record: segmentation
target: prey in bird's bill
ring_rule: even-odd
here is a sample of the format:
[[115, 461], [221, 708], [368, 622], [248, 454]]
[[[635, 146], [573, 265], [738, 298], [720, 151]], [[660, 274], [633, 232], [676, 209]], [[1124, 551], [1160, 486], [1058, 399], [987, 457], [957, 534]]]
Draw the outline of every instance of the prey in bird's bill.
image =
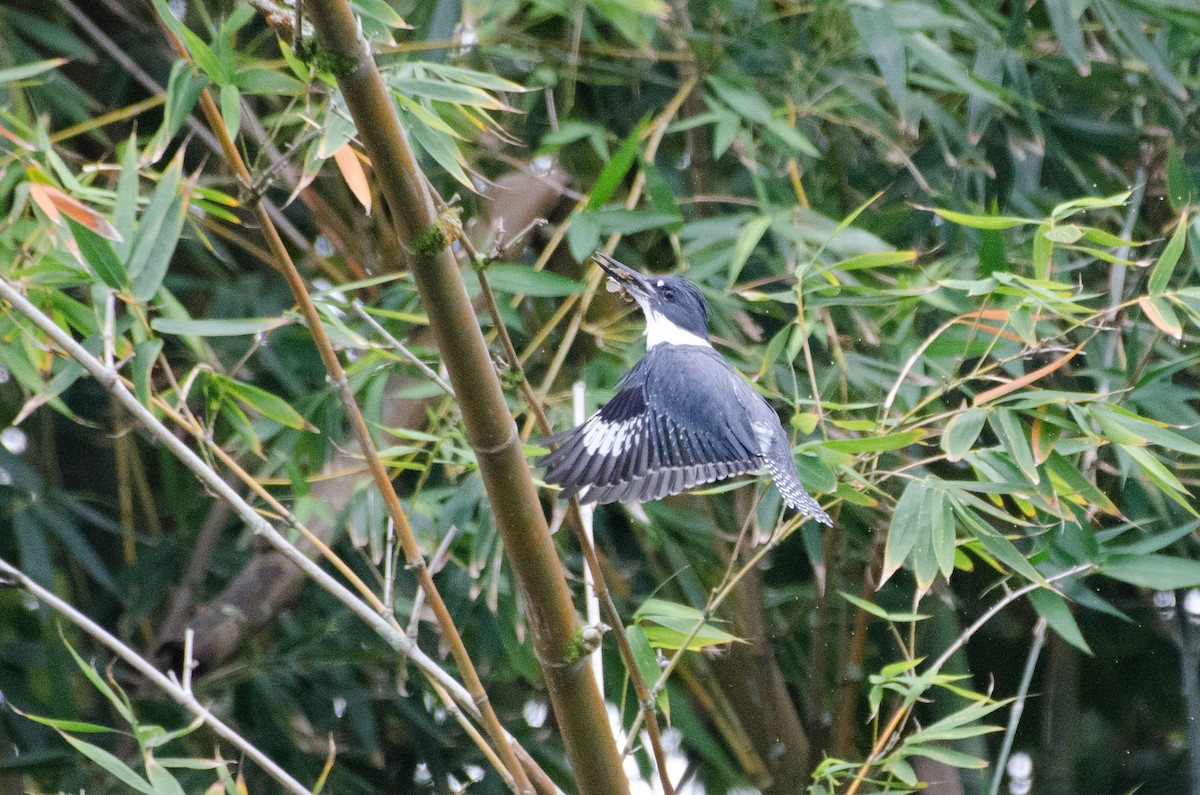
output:
[[641, 502], [655, 500], [704, 484], [767, 468], [787, 505], [830, 527], [833, 520], [805, 490], [797, 474], [788, 439], [778, 417], [762, 396], [711, 345], [708, 334], [708, 309], [702, 293], [691, 281], [676, 275], [646, 277], [605, 254], [597, 253], [594, 260], [609, 276], [609, 290], [621, 290], [640, 306], [646, 320], [647, 354], [620, 380], [615, 397], [579, 426], [547, 440], [561, 445], [537, 463], [547, 468], [545, 482], [561, 486], [563, 498], [578, 495], [582, 503]]

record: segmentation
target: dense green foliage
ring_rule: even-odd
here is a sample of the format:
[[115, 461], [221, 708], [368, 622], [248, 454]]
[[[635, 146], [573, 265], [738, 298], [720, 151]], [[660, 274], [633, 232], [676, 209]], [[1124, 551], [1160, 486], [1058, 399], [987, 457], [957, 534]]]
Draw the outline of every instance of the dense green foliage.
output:
[[[880, 2], [354, 2], [428, 181], [444, 200], [439, 227], [399, 242], [335, 82], [353, 66], [290, 33], [292, 10], [267, 20], [261, 3], [202, 0], [180, 4], [71, 4], [0, 7], [0, 276], [76, 339], [278, 528], [315, 556], [296, 525], [322, 536], [426, 653], [458, 675], [403, 557], [293, 296], [250, 208], [265, 197], [300, 269], [499, 720], [565, 791], [574, 790], [556, 716], [545, 722], [542, 678], [504, 548], [455, 399], [411, 358], [442, 365], [403, 252], [456, 251], [532, 461], [541, 450], [532, 393], [560, 431], [572, 424], [571, 382], [582, 380], [591, 411], [639, 355], [640, 320], [604, 289], [587, 257], [601, 246], [646, 272], [681, 271], [704, 289], [716, 345], [782, 412], [804, 482], [836, 519], [832, 531], [783, 515], [775, 489], [746, 479], [637, 508], [603, 506], [594, 517], [608, 580], [648, 682], [677, 655], [659, 710], [686, 761], [671, 773], [712, 794], [750, 785], [774, 792], [897, 792], [957, 777], [966, 793], [985, 793], [1010, 749], [1031, 754], [1035, 792], [1200, 792], [1200, 632], [1185, 620], [1185, 590], [1200, 587], [1200, 353], [1200, 11], [1191, 0], [884, 0]], [[337, 793], [396, 791], [506, 790], [495, 769], [414, 666], [325, 589], [303, 582], [27, 314], [0, 301], [0, 556], [149, 658], [178, 670], [186, 625], [197, 629], [196, 697], [303, 783]], [[0, 791], [114, 791], [197, 792], [243, 771], [252, 793], [280, 786], [203, 728], [164, 738], [193, 718], [65, 617], [17, 587], [0, 591]], [[604, 637], [606, 692], [629, 726], [638, 710], [614, 642]], [[244, 181], [208, 126], [203, 89], [251, 170]], [[567, 532], [557, 542], [582, 612], [581, 554]], [[521, 363], [509, 363], [482, 294], [488, 284]], [[746, 543], [751, 524], [778, 531], [765, 552]], [[632, 755], [652, 781], [649, 755]]]

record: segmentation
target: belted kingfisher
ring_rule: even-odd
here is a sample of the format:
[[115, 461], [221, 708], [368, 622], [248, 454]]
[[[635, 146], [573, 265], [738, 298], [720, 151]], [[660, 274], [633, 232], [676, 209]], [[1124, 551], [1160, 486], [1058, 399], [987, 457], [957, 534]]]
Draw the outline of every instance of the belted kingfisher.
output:
[[545, 482], [561, 486], [563, 498], [578, 494], [583, 502], [652, 501], [703, 484], [767, 468], [787, 505], [831, 527], [832, 519], [806, 491], [797, 475], [788, 440], [778, 417], [761, 395], [715, 351], [708, 339], [708, 310], [702, 293], [692, 282], [675, 275], [647, 278], [601, 252], [593, 257], [614, 283], [639, 305], [646, 319], [647, 354], [620, 380], [616, 396], [578, 427], [546, 440], [562, 444], [537, 463], [547, 468]]

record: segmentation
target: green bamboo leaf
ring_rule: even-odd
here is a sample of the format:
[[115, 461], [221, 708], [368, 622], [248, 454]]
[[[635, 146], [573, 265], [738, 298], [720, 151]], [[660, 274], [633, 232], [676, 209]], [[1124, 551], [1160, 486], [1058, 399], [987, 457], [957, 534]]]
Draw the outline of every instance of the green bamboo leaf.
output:
[[232, 83], [221, 84], [219, 94], [221, 115], [227, 132], [231, 139], [236, 139], [240, 126], [242, 108], [239, 89]]
[[977, 539], [987, 552], [997, 560], [1032, 582], [1045, 583], [1044, 578], [1028, 561], [1012, 542], [983, 521], [972, 509], [955, 501], [953, 504], [955, 512], [973, 537]]
[[148, 795], [157, 795], [154, 787], [118, 758], [104, 749], [60, 731], [60, 735], [72, 746], [86, 757], [122, 782], [136, 791]]
[[1034, 272], [1040, 276], [1047, 276], [1051, 273], [1054, 243], [1045, 235], [1049, 230], [1049, 224], [1041, 223], [1036, 231], [1033, 242], [1032, 251], [1032, 261], [1034, 268]]
[[1145, 33], [1143, 17], [1129, 8], [1112, 0], [1090, 0], [1089, 6], [1105, 25], [1108, 34], [1123, 52], [1143, 62], [1159, 83], [1181, 101], [1187, 99], [1188, 93], [1175, 75], [1164, 56], [1164, 50], [1151, 41]]
[[117, 731], [113, 728], [83, 721], [50, 718], [25, 712], [10, 704], [9, 706], [15, 713], [35, 722], [61, 730], [80, 733], [112, 733]]
[[443, 169], [458, 182], [472, 192], [476, 192], [476, 187], [468, 175], [465, 159], [450, 135], [430, 127], [418, 121], [412, 125], [410, 130], [413, 141]]
[[919, 779], [913, 767], [907, 760], [900, 758], [889, 760], [885, 765], [885, 769], [893, 775], [898, 780], [907, 786], [918, 789]]
[[182, 229], [183, 204], [178, 192], [182, 178], [182, 149], [162, 175], [135, 232], [130, 255], [126, 267], [126, 272], [134, 284], [135, 295], [141, 294], [137, 288], [139, 284], [144, 288], [157, 277], [159, 283], [178, 239], [178, 232], [171, 234], [174, 229]]
[[353, 0], [352, 6], [363, 15], [379, 22], [387, 28], [394, 29], [408, 29], [412, 27], [384, 0]]
[[229, 48], [224, 48], [226, 57], [222, 58], [202, 39], [176, 17], [166, 0], [151, 0], [161, 20], [184, 44], [193, 61], [217, 84], [231, 82], [234, 74], [233, 56]]
[[125, 721], [131, 725], [137, 725], [129, 702], [122, 693], [118, 694], [100, 675], [92, 665], [83, 660], [67, 640], [60, 627], [60, 638], [80, 670], [91, 683], [112, 705]]
[[[648, 687], [653, 685], [661, 673], [657, 656], [640, 624], [635, 623], [626, 627], [626, 633], [637, 668]], [[663, 688], [660, 692], [657, 699], [657, 706], [669, 715], [669, 704], [667, 688]]]
[[67, 58], [55, 58], [26, 63], [0, 70], [0, 85], [16, 83], [31, 78], [48, 71], [54, 70], [68, 62]]
[[764, 129], [777, 137], [788, 147], [798, 153], [813, 158], [820, 158], [821, 154], [815, 145], [802, 133], [796, 129], [783, 118], [772, 118], [764, 125]]
[[912, 755], [926, 757], [953, 767], [969, 769], [982, 769], [987, 767], [987, 761], [947, 748], [931, 745], [915, 745], [907, 748], [908, 753]]
[[1040, 589], [1029, 593], [1029, 600], [1036, 611], [1059, 636], [1072, 645], [1089, 655], [1093, 654], [1072, 614], [1067, 602], [1055, 592], [1045, 589]]
[[595, 211], [608, 202], [638, 158], [641, 146], [642, 134], [651, 117], [647, 114], [635, 127], [622, 143], [598, 176], [589, 195], [587, 209]]
[[1016, 217], [985, 215], [975, 215], [937, 208], [922, 207], [918, 209], [930, 211], [943, 218], [959, 225], [974, 228], [988, 230], [1003, 230], [1023, 225], [1038, 224], [1038, 220]]
[[885, 82], [888, 92], [901, 120], [908, 121], [908, 69], [907, 56], [903, 38], [886, 6], [874, 8], [853, 4], [850, 8], [851, 20]]
[[128, 282], [123, 265], [117, 255], [111, 242], [68, 217], [68, 223], [83, 258], [92, 268], [98, 277], [109, 287], [115, 290], [121, 290], [128, 286]]
[[147, 777], [156, 795], [185, 795], [184, 790], [174, 776], [151, 755], [146, 754], [146, 767]]
[[773, 112], [769, 103], [759, 94], [736, 85], [728, 80], [711, 74], [706, 80], [714, 92], [727, 106], [747, 120], [764, 126], [773, 118]]
[[760, 215], [752, 218], [744, 224], [734, 246], [732, 258], [729, 264], [729, 285], [735, 284], [741, 271], [761, 239], [772, 223], [772, 218], [768, 215]]
[[1187, 167], [1172, 138], [1169, 142], [1166, 168], [1168, 197], [1173, 208], [1181, 212], [1190, 204], [1194, 203], [1200, 196], [1200, 190], [1192, 179]]
[[1154, 421], [1138, 415], [1119, 405], [1102, 403], [1096, 403], [1089, 406], [1089, 413], [1103, 423], [1102, 427], [1118, 426], [1129, 431], [1134, 437], [1187, 455], [1200, 456], [1200, 443], [1195, 442], [1172, 430], [1164, 423]]
[[1168, 531], [1132, 542], [1111, 545], [1107, 548], [1111, 554], [1129, 555], [1143, 555], [1157, 552], [1188, 536], [1200, 526], [1200, 520], [1190, 522]]
[[831, 270], [844, 272], [865, 269], [872, 269], [908, 263], [916, 260], [918, 252], [910, 250], [903, 250], [899, 251], [892, 251], [872, 252], [856, 256], [841, 262], [832, 267]]
[[601, 237], [600, 212], [585, 209], [575, 214], [571, 218], [567, 233], [568, 246], [571, 254], [577, 262], [583, 262], [595, 251], [600, 247]]
[[1143, 447], [1127, 444], [1120, 444], [1120, 448], [1128, 454], [1135, 461], [1150, 480], [1156, 485], [1170, 498], [1194, 516], [1200, 516], [1193, 504], [1193, 500], [1190, 494], [1180, 481], [1177, 476], [1147, 450]]
[[936, 509], [935, 502], [937, 502], [936, 490], [927, 484], [922, 491], [922, 497], [918, 515], [916, 539], [911, 555], [913, 573], [919, 590], [923, 593], [931, 588], [938, 571], [938, 562], [933, 545], [933, 516]]
[[1074, 244], [1084, 236], [1084, 232], [1082, 228], [1078, 226], [1070, 224], [1067, 224], [1053, 227], [1044, 233], [1047, 239], [1059, 244]]
[[[423, 61], [420, 67], [427, 72], [436, 74], [451, 81], [487, 90], [511, 93], [523, 93], [535, 90], [489, 72], [482, 72], [458, 66], [428, 61]], [[602, 132], [604, 127], [598, 127]]]
[[1050, 214], [1051, 221], [1057, 222], [1084, 210], [1107, 209], [1122, 206], [1126, 204], [1131, 195], [1131, 191], [1126, 191], [1109, 197], [1084, 197], [1060, 203], [1053, 208]]
[[710, 621], [706, 621], [702, 612], [692, 607], [653, 598], [646, 601], [634, 616], [654, 648], [678, 649], [699, 624], [700, 629], [687, 647], [690, 651], [699, 651], [712, 646], [739, 641], [737, 637], [717, 627]]
[[920, 515], [925, 493], [929, 487], [922, 481], [910, 481], [898, 501], [890, 523], [885, 548], [884, 562], [879, 583], [880, 587], [900, 568], [917, 543], [920, 532]]
[[948, 424], [942, 435], [941, 443], [949, 461], [956, 462], [960, 460], [970, 451], [978, 437], [988, 416], [988, 410], [981, 408], [971, 408], [965, 411], [955, 415]]
[[876, 604], [843, 592], [839, 590], [839, 594], [854, 605], [874, 616], [889, 621], [899, 623], [906, 623], [929, 619], [931, 615], [925, 614], [902, 612], [898, 613], [887, 611]]
[[126, 261], [132, 249], [137, 214], [140, 176], [139, 167], [139, 154], [135, 129], [127, 141], [121, 156], [121, 169], [117, 185], [113, 214], [113, 224], [123, 240], [115, 242], [114, 249], [121, 262]]
[[536, 271], [529, 267], [518, 265], [497, 264], [487, 267], [486, 276], [491, 286], [498, 291], [515, 295], [522, 295], [540, 297], [558, 297], [581, 293], [584, 286], [579, 282], [548, 271]]
[[1155, 554], [1146, 555], [1110, 555], [1101, 567], [1100, 572], [1108, 577], [1137, 586], [1158, 590], [1169, 590], [1200, 587], [1200, 561]]
[[1091, 70], [1090, 60], [1082, 32], [1079, 17], [1085, 6], [1067, 2], [1058, 2], [1051, 0], [1042, 4], [1048, 16], [1057, 41], [1063, 52], [1075, 65], [1080, 75], [1085, 77], [1089, 75]]
[[906, 431], [855, 439], [833, 440], [821, 443], [822, 447], [840, 452], [854, 454], [868, 452], [884, 452], [901, 449], [917, 443], [925, 437], [926, 433], [922, 428]]
[[249, 318], [227, 319], [195, 319], [159, 317], [151, 320], [151, 327], [162, 334], [177, 335], [192, 335], [200, 337], [216, 337], [254, 335], [267, 332], [292, 323], [293, 319], [285, 317]]
[[1186, 208], [1181, 214], [1175, 230], [1150, 274], [1147, 287], [1149, 294], [1153, 296], [1163, 293], [1168, 286], [1184, 249], [1187, 236], [1188, 220], [1188, 212]]
[[938, 570], [947, 581], [953, 573], [956, 549], [956, 525], [950, 495], [936, 488], [930, 488], [930, 494], [933, 498], [930, 507], [931, 529], [931, 543]]
[[1108, 496], [1088, 480], [1070, 460], [1056, 452], [1051, 452], [1042, 465], [1050, 477], [1051, 486], [1060, 497], [1081, 505], [1095, 506], [1111, 516], [1120, 516], [1120, 511]]
[[220, 400], [210, 399], [210, 412], [217, 414], [227, 422], [235, 434], [242, 439], [245, 444], [255, 456], [260, 458], [265, 455], [261, 439], [248, 415], [235, 400]]
[[490, 110], [514, 111], [514, 109], [496, 97], [477, 87], [438, 80], [431, 80], [423, 78], [393, 74], [389, 79], [390, 86], [398, 92], [406, 96], [423, 98], [446, 103]]
[[152, 139], [146, 144], [141, 156], [141, 161], [146, 164], [157, 162], [164, 154], [192, 111], [209, 81], [190, 63], [180, 59], [174, 63], [171, 70], [166, 91], [162, 122]]
[[264, 416], [291, 428], [302, 429], [308, 427], [305, 419], [285, 400], [259, 387], [222, 376], [210, 375], [212, 379], [238, 400]]
[[1022, 422], [1016, 413], [1008, 409], [999, 409], [989, 415], [988, 422], [1006, 450], [1025, 476], [1035, 485], [1040, 483], [1040, 477], [1031, 447]]

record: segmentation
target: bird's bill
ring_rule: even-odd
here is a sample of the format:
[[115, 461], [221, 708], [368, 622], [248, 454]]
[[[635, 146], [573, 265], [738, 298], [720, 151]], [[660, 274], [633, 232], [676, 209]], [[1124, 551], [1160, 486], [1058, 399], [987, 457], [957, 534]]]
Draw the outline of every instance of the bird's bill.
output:
[[647, 279], [636, 271], [602, 252], [597, 251], [593, 256], [594, 261], [619, 285], [633, 298], [652, 296], [654, 291]]

